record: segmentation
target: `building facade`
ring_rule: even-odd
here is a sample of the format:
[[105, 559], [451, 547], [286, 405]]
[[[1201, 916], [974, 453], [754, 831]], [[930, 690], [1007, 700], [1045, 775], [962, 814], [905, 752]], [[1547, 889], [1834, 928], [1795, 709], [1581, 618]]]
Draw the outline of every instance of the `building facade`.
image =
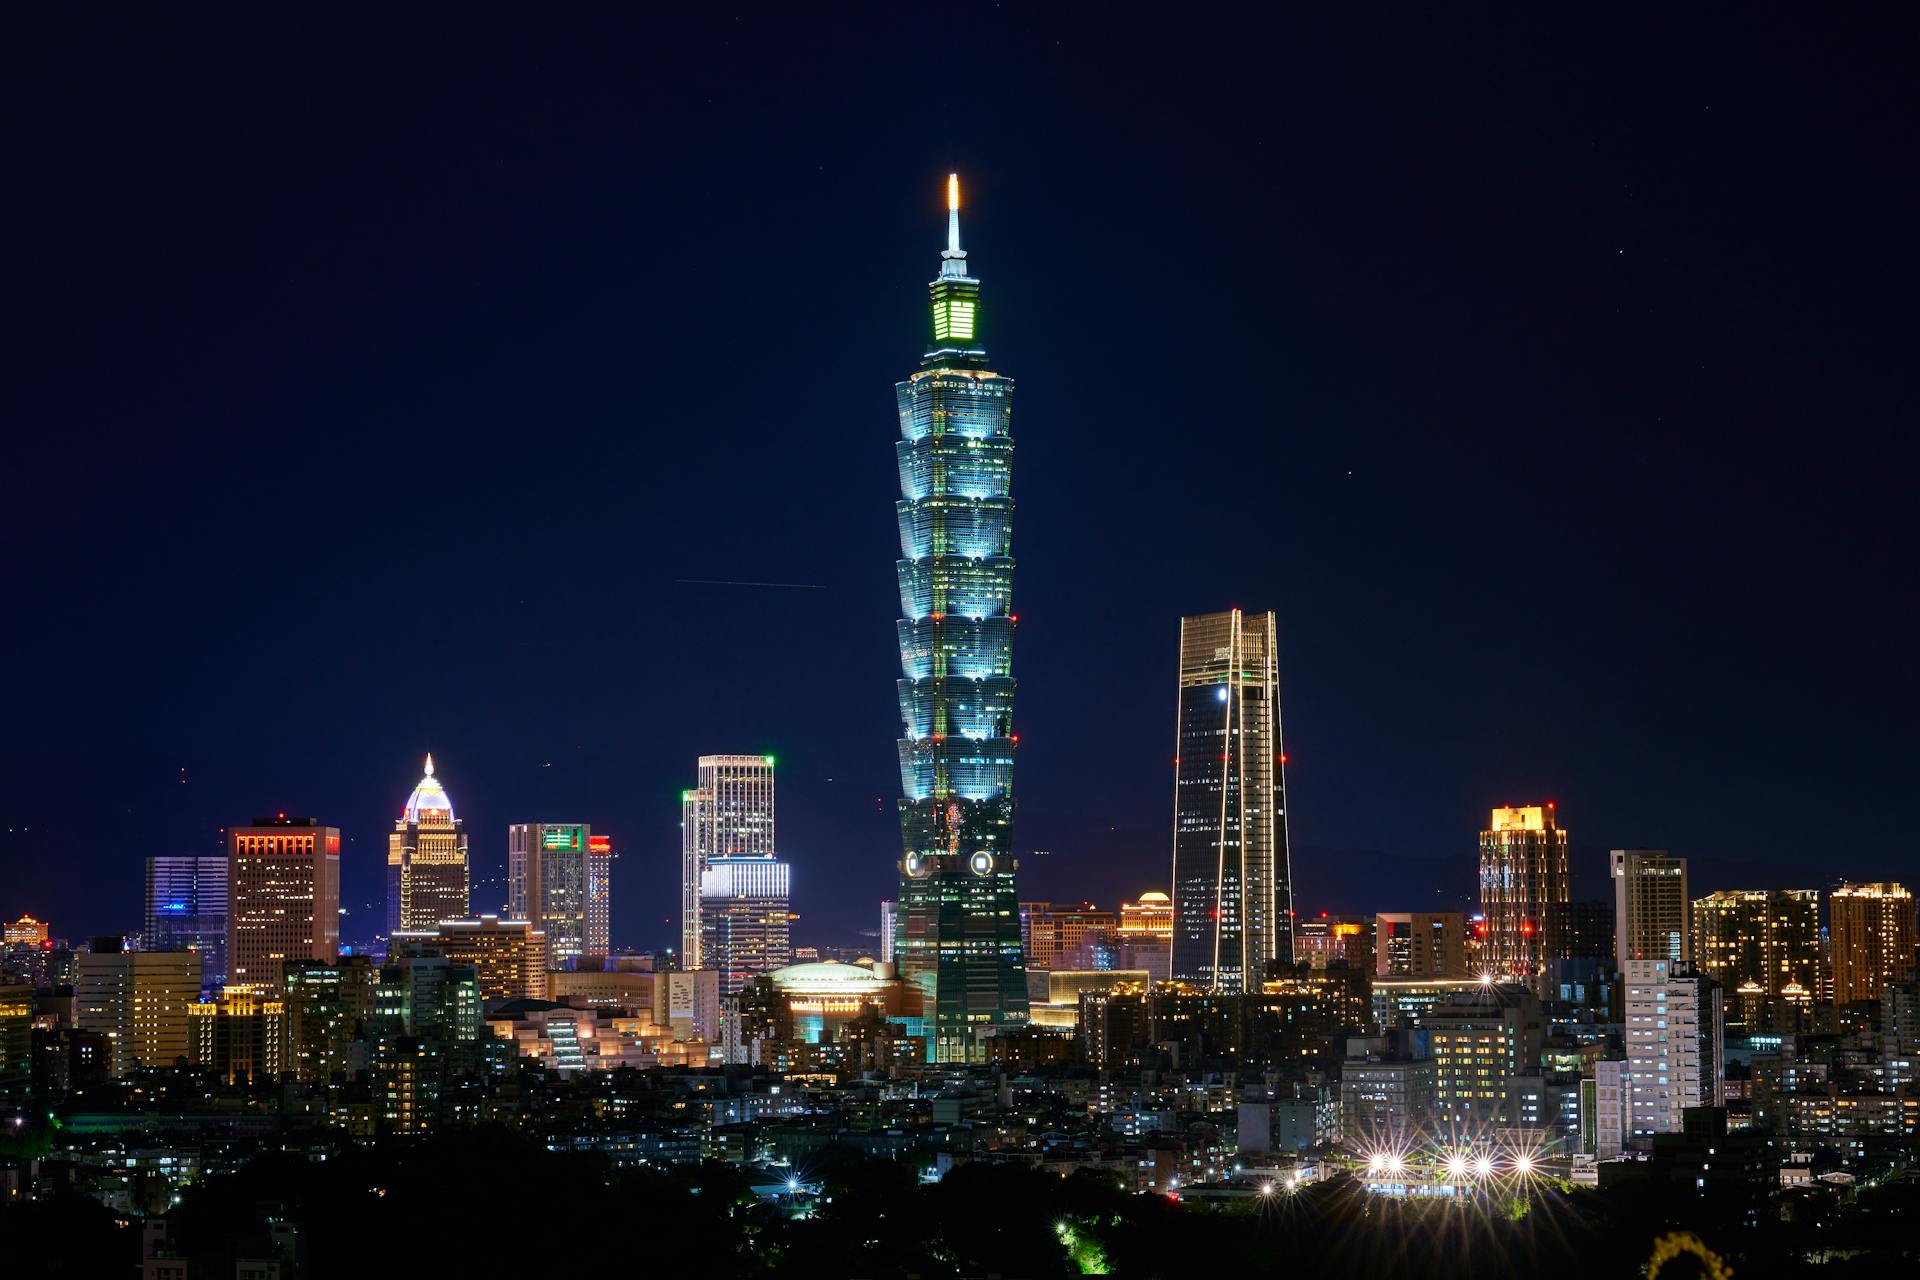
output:
[[411, 953], [435, 953], [476, 972], [481, 1001], [546, 998], [547, 936], [526, 920], [505, 920], [489, 915], [474, 919], [444, 920], [431, 929], [395, 932], [390, 939], [390, 954], [395, 958]]
[[191, 951], [133, 952], [117, 949], [117, 942], [100, 939], [94, 949], [78, 956], [74, 1022], [80, 1030], [104, 1033], [110, 1042], [111, 1073], [118, 1078], [138, 1067], [172, 1067], [178, 1060], [191, 1058], [188, 1008], [200, 999], [200, 957]]
[[1789, 984], [1798, 983], [1805, 992], [1820, 989], [1822, 966], [1818, 890], [1725, 890], [1692, 902], [1694, 934], [1693, 959], [1699, 970], [1733, 992], [1752, 982], [1764, 998], [1780, 998]]
[[1378, 976], [1413, 978], [1457, 978], [1466, 976], [1465, 942], [1466, 926], [1464, 913], [1453, 912], [1376, 913], [1374, 933], [1375, 972]]
[[253, 825], [229, 829], [227, 982], [238, 985], [277, 989], [286, 963], [295, 960], [334, 961], [338, 956], [340, 891], [340, 835], [337, 828], [325, 827], [312, 818], [292, 819], [281, 817], [256, 819]]
[[1833, 1002], [1838, 1005], [1880, 999], [1883, 990], [1914, 973], [1915, 907], [1911, 893], [1898, 883], [1842, 884], [1829, 894], [1830, 932], [1832, 952]]
[[938, 276], [930, 284], [933, 339], [916, 372], [895, 387], [901, 438], [895, 447], [902, 495], [896, 506], [902, 556], [896, 566], [902, 616], [895, 626], [902, 662], [897, 691], [904, 734], [896, 741], [903, 793], [900, 808], [903, 846], [895, 955], [902, 976], [920, 990], [932, 1061], [985, 1061], [984, 1037], [1026, 1021], [1027, 1005], [1012, 844], [1014, 759], [1012, 645], [1011, 380], [989, 368], [979, 326], [979, 281], [971, 275], [959, 241], [958, 176], [949, 178], [949, 235]]
[[349, 1075], [367, 1067], [364, 1045], [374, 1028], [379, 971], [368, 956], [349, 956], [332, 963], [316, 961], [288, 964], [283, 979], [287, 1020], [283, 1068], [303, 1083], [326, 1083], [336, 1074]]
[[1692, 972], [1688, 964], [1661, 959], [1631, 959], [1623, 971], [1625, 986], [1626, 1109], [1630, 1121], [1629, 1144], [1646, 1147], [1654, 1134], [1680, 1132], [1686, 1107], [1725, 1106], [1724, 1023], [1720, 990], [1715, 983]]
[[508, 827], [508, 919], [529, 921], [546, 935], [547, 963], [556, 967], [571, 957], [607, 954], [610, 880], [606, 863], [611, 857], [610, 841], [593, 835], [587, 823], [521, 823]]
[[702, 953], [701, 894], [704, 874], [713, 858], [775, 858], [777, 854], [775, 819], [774, 757], [753, 755], [706, 755], [698, 758], [696, 787], [682, 793], [681, 940], [681, 968], [691, 970], [705, 967]]
[[1482, 948], [1482, 965], [1497, 977], [1533, 981], [1562, 948], [1551, 935], [1555, 908], [1570, 902], [1570, 873], [1567, 832], [1558, 825], [1554, 804], [1539, 806], [1494, 808], [1488, 827], [1480, 836], [1480, 903], [1486, 931]]
[[1341, 1140], [1353, 1147], [1404, 1147], [1430, 1132], [1437, 1098], [1437, 1065], [1434, 1059], [1392, 1059], [1369, 1057], [1349, 1059], [1343, 1066], [1340, 1082]]
[[1237, 609], [1181, 619], [1174, 795], [1172, 980], [1221, 992], [1257, 991], [1267, 965], [1294, 957], [1292, 899], [1285, 813], [1283, 749], [1277, 674], [1277, 625], [1274, 613], [1248, 614]]
[[1090, 932], [1111, 931], [1117, 928], [1115, 913], [1098, 909], [1089, 903], [1074, 905], [1046, 902], [1020, 903], [1021, 928], [1026, 967], [1030, 970], [1051, 970], [1063, 957], [1070, 960]]
[[1515, 985], [1489, 988], [1434, 1005], [1421, 1016], [1420, 1026], [1426, 1030], [1435, 1067], [1435, 1118], [1441, 1132], [1452, 1137], [1472, 1136], [1516, 1123], [1508, 1110], [1510, 1078], [1537, 1068], [1546, 1033], [1539, 1002], [1526, 987]]
[[702, 880], [700, 915], [702, 930], [700, 953], [704, 967], [717, 972], [721, 996], [735, 993], [757, 975], [785, 967], [793, 961], [790, 934], [791, 875], [788, 864], [778, 859], [721, 857], [710, 860]]
[[440, 921], [465, 918], [469, 913], [470, 875], [467, 832], [455, 814], [449, 796], [435, 776], [431, 754], [427, 755], [422, 779], [411, 792], [389, 838], [387, 877], [387, 932], [430, 929]]
[[223, 856], [155, 856], [147, 859], [144, 948], [151, 950], [193, 949], [201, 958], [203, 988], [216, 988], [226, 982], [230, 858]]
[[1610, 855], [1610, 867], [1615, 892], [1616, 968], [1624, 973], [1629, 960], [1664, 959], [1678, 964], [1692, 961], [1691, 901], [1687, 891], [1687, 861], [1662, 850], [1613, 850]]
[[188, 1021], [192, 1062], [212, 1071], [221, 1082], [241, 1084], [270, 1081], [291, 1068], [287, 1060], [287, 1022], [285, 1002], [252, 989], [231, 987], [212, 1000], [188, 1005]]

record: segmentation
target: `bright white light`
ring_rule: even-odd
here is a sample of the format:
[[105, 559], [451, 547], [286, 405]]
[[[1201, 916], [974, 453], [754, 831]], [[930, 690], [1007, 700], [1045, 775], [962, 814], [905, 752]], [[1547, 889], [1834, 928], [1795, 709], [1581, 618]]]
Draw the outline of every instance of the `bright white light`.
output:
[[1484, 1177], [1488, 1176], [1493, 1170], [1493, 1161], [1488, 1157], [1483, 1155], [1474, 1162], [1474, 1170], [1477, 1176]]
[[1404, 1162], [1400, 1156], [1396, 1155], [1388, 1158], [1387, 1163], [1387, 1168], [1389, 1172], [1397, 1174], [1403, 1170]]
[[1229, 697], [1229, 691], [1224, 685], [1217, 690], [1217, 698], [1221, 701], [1227, 701]]
[[1468, 1163], [1464, 1156], [1456, 1154], [1447, 1159], [1447, 1172], [1454, 1177], [1460, 1177], [1466, 1174], [1468, 1167]]
[[787, 1189], [791, 1192], [797, 1190], [799, 1185], [796, 1178], [789, 1178], [787, 1182]]
[[1274, 1186], [1270, 1183], [1262, 1183], [1259, 1188], [1259, 1193], [1264, 1196], [1271, 1196], [1274, 1192]]
[[1480, 976], [1480, 983], [1484, 986], [1491, 986], [1494, 981], [1494, 975], [1490, 972], [1483, 972]]
[[1533, 1170], [1534, 1162], [1531, 1156], [1522, 1154], [1516, 1157], [1514, 1162], [1516, 1171], [1522, 1174], [1528, 1174]]
[[1293, 1175], [1289, 1180], [1289, 1188], [1297, 1188], [1300, 1182], [1300, 1177], [1297, 1175]]
[[1371, 1157], [1369, 1164], [1370, 1169], [1375, 1172], [1381, 1171], [1385, 1166], [1386, 1161], [1384, 1156], [1377, 1154]]

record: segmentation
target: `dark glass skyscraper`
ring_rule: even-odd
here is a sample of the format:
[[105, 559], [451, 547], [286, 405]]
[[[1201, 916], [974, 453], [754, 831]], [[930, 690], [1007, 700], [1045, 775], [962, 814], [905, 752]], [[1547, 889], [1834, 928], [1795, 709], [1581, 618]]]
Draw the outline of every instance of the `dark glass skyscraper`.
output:
[[1221, 992], [1257, 991], [1268, 962], [1292, 960], [1293, 919], [1285, 808], [1281, 724], [1277, 683], [1277, 621], [1271, 612], [1251, 615], [1236, 610], [1181, 619], [1174, 833], [1172, 979]]
[[1028, 1011], [1011, 842], [1013, 795], [1011, 555], [1011, 380], [989, 369], [980, 339], [979, 281], [970, 275], [959, 240], [957, 176], [949, 176], [949, 239], [938, 276], [930, 283], [933, 341], [917, 372], [896, 387], [902, 438], [896, 447], [902, 493], [897, 509], [903, 557], [897, 567], [903, 617], [897, 624], [903, 670], [897, 689], [905, 735], [898, 741], [903, 842], [895, 956], [903, 977], [920, 988], [933, 1061], [980, 1061], [986, 1033], [1025, 1021]]

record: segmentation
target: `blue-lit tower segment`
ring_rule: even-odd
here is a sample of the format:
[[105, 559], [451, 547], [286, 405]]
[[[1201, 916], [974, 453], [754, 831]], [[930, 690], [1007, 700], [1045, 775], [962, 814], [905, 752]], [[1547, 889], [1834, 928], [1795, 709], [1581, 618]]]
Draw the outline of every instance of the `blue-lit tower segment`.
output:
[[933, 342], [916, 373], [896, 387], [902, 439], [896, 446], [902, 496], [897, 506], [902, 557], [896, 569], [903, 615], [897, 626], [902, 668], [898, 694], [904, 736], [898, 741], [904, 850], [896, 954], [902, 975], [921, 989], [933, 1061], [969, 1061], [984, 1058], [984, 1035], [1027, 1018], [1027, 1004], [1011, 843], [1013, 796], [1011, 537], [1011, 380], [989, 369], [979, 339], [979, 282], [969, 274], [958, 236], [958, 177], [949, 177], [949, 240], [938, 277], [930, 283]]

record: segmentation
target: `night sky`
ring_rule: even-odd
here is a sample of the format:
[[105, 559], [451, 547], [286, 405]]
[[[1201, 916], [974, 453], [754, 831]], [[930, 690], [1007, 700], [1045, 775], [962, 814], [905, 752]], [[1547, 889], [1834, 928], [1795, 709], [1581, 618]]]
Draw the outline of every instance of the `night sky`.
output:
[[[615, 944], [667, 945], [678, 864], [678, 797], [702, 752], [777, 754], [781, 845], [796, 867], [797, 942], [854, 942], [896, 875], [894, 385], [922, 351], [949, 169], [966, 185], [964, 230], [995, 366], [1015, 377], [1018, 822], [1024, 896], [1113, 902], [1168, 879], [1177, 618], [1233, 606], [1277, 610], [1299, 908], [1403, 910], [1472, 892], [1475, 836], [1492, 804], [1557, 800], [1590, 893], [1608, 846], [1664, 846], [1695, 860], [1693, 889], [1915, 875], [1913, 380], [1919, 213], [1914, 10], [1801, 12], [1291, 14], [1262, 29], [1168, 11], [949, 6], [843, 22], [804, 7], [730, 18], [630, 9], [324, 13], [20, 10], [0, 38], [0, 340], [5, 492], [0, 914], [49, 916], [62, 936], [138, 929], [144, 856], [219, 849], [221, 826], [284, 809], [343, 829], [350, 937], [373, 932], [387, 833], [429, 750], [473, 838], [479, 909], [501, 902], [508, 822], [584, 819], [616, 840]], [[700, 586], [688, 578], [814, 584], [819, 589]]]

